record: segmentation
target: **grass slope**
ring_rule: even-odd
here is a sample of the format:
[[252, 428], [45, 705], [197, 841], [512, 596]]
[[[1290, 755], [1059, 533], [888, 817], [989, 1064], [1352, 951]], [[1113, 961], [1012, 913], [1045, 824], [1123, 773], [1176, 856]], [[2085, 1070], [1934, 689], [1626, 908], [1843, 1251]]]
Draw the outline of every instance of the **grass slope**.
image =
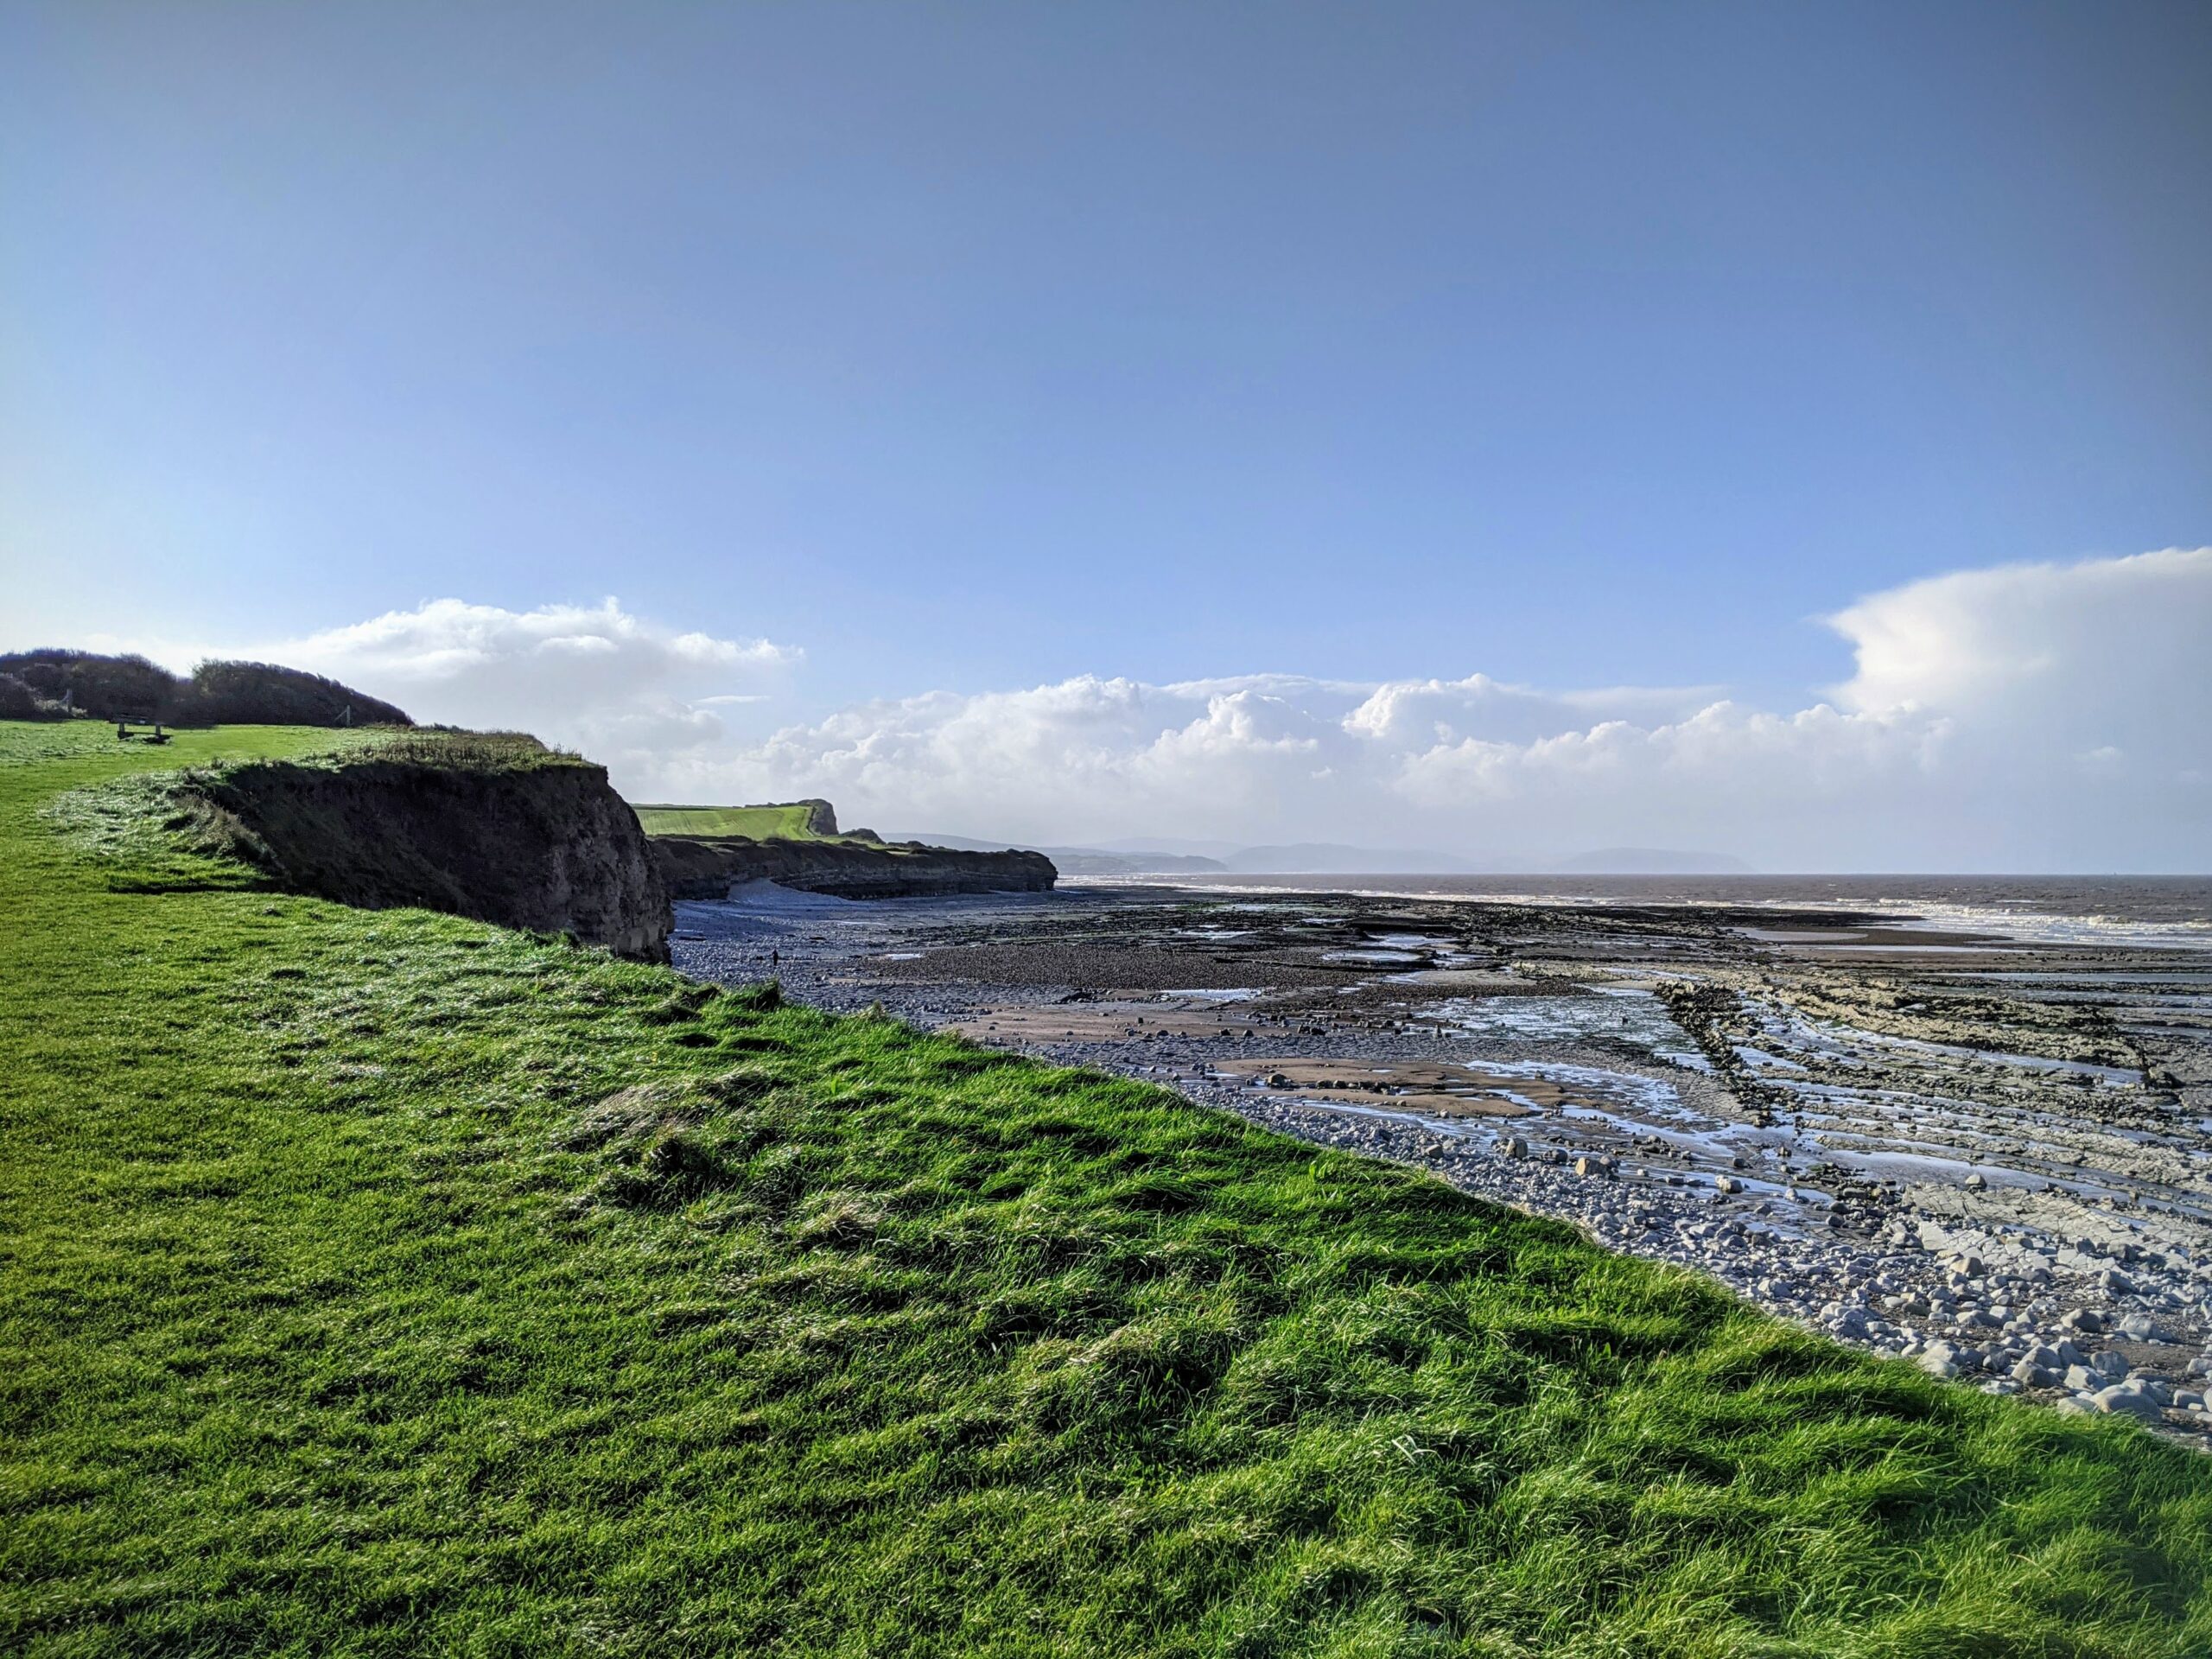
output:
[[165, 756], [76, 726], [0, 728], [0, 1649], [29, 1654], [1370, 1654], [2179, 1656], [2212, 1653], [2212, 1465], [2120, 1422], [2068, 1419], [1853, 1356], [1766, 1319], [1686, 1274], [1598, 1251], [1565, 1228], [1479, 1204], [1419, 1174], [1280, 1140], [1139, 1084], [1043, 1067], [874, 1020], [831, 1019], [461, 920], [277, 896], [52, 798], [148, 766], [296, 751], [326, 734], [261, 729], [184, 734]]
[[711, 836], [743, 836], [756, 840], [776, 839], [811, 841], [834, 839], [819, 835], [812, 827], [812, 807], [804, 804], [732, 807], [642, 805], [634, 809], [646, 834]]

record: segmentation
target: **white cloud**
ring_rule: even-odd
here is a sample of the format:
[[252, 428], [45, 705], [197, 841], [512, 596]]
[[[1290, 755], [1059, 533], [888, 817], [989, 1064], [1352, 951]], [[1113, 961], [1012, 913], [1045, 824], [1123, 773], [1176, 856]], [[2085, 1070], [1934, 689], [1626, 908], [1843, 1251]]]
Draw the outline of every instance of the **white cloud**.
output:
[[1663, 845], [1734, 852], [1770, 868], [2201, 868], [2212, 844], [2212, 549], [1956, 573], [1870, 596], [1827, 620], [1855, 650], [1856, 673], [1826, 699], [1783, 713], [1745, 707], [1704, 688], [1544, 691], [1476, 676], [1362, 685], [1275, 675], [1160, 685], [1092, 677], [969, 697], [938, 693], [851, 707], [732, 754], [702, 749], [652, 766], [660, 788], [688, 797], [828, 795], [856, 821], [1055, 840], [1162, 835], [1260, 841], [1323, 840], [1548, 855], [1610, 844]]
[[632, 616], [610, 597], [597, 607], [549, 606], [523, 613], [446, 598], [273, 647], [270, 656], [340, 679], [398, 702], [416, 718], [476, 727], [512, 727], [575, 746], [620, 769], [636, 770], [691, 750], [723, 744], [729, 734], [716, 709], [748, 695], [731, 689], [795, 662], [798, 652], [763, 640], [730, 640], [696, 632], [675, 632]]
[[177, 670], [210, 656], [242, 657], [281, 663], [324, 674], [397, 703], [418, 720], [477, 728], [526, 729], [553, 741], [573, 745], [618, 767], [638, 771], [704, 746], [727, 747], [729, 733], [715, 710], [762, 696], [735, 687], [753, 685], [798, 662], [799, 652], [764, 640], [735, 640], [660, 627], [629, 613], [612, 597], [595, 607], [551, 605], [522, 612], [447, 598], [296, 639], [214, 648], [104, 640], [104, 649], [138, 649]]
[[429, 719], [530, 728], [604, 759], [632, 798], [735, 801], [826, 795], [850, 823], [1065, 842], [1133, 836], [1342, 842], [1547, 856], [1622, 844], [1732, 852], [1769, 869], [2202, 868], [2212, 849], [2212, 549], [1948, 574], [1866, 597], [1827, 620], [1856, 653], [1852, 678], [1794, 710], [1749, 708], [1708, 687], [1535, 690], [1481, 675], [1359, 683], [1273, 674], [1159, 684], [1093, 676], [968, 696], [939, 691], [851, 705], [752, 741], [732, 737], [721, 712], [760, 696], [798, 657], [790, 648], [658, 629], [607, 602], [518, 612], [445, 600], [251, 652], [336, 676]]
[[2155, 754], [2192, 733], [2202, 756], [2212, 720], [2212, 549], [2174, 550], [2063, 565], [2039, 563], [1959, 573], [1919, 582], [1862, 601], [1829, 620], [1857, 650], [1856, 673], [1835, 694], [1851, 709], [1941, 709], [1979, 728], [1998, 726], [2050, 753], [2116, 747]]

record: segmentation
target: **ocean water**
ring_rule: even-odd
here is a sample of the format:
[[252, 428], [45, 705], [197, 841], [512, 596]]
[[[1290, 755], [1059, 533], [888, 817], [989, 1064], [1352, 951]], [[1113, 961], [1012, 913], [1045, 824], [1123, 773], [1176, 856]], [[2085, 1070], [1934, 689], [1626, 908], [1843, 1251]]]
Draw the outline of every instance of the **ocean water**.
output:
[[1213, 879], [1185, 877], [1172, 885], [1205, 891], [1354, 893], [1370, 895], [1555, 903], [1732, 906], [1858, 912], [1906, 925], [1993, 932], [2014, 938], [2212, 949], [2212, 876], [1884, 875], [1507, 875], [1238, 874]]

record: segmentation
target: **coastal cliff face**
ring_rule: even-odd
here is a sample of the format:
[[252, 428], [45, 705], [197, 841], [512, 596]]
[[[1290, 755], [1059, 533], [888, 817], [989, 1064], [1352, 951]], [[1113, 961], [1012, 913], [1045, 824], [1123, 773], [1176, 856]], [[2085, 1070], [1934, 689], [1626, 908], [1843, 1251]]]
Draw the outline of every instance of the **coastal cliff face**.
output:
[[473, 766], [437, 758], [393, 758], [372, 753], [332, 764], [255, 763], [194, 780], [193, 789], [245, 830], [243, 851], [288, 888], [372, 909], [413, 905], [525, 930], [567, 933], [626, 957], [665, 962], [672, 914], [662, 873], [632, 811], [610, 787], [603, 767], [561, 758], [523, 766]]
[[1048, 857], [1029, 851], [981, 852], [844, 842], [816, 842], [662, 836], [651, 839], [665, 884], [674, 897], [687, 899], [721, 899], [737, 884], [764, 879], [793, 889], [857, 899], [1052, 890], [1058, 874]]

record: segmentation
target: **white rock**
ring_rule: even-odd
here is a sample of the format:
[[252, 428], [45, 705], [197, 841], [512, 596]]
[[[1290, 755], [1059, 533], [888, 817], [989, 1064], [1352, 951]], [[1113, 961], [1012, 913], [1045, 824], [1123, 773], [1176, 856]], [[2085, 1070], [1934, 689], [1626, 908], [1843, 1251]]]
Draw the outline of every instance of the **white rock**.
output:
[[1947, 1377], [1956, 1376], [1961, 1369], [1960, 1351], [1948, 1342], [1938, 1341], [1930, 1344], [1916, 1357], [1916, 1363], [1924, 1370], [1932, 1375]]
[[2150, 1395], [2122, 1382], [2098, 1391], [2093, 1397], [2093, 1403], [2098, 1410], [2109, 1414], [2116, 1413], [2132, 1415], [2146, 1423], [2158, 1423], [2163, 1419], [2163, 1408]]

